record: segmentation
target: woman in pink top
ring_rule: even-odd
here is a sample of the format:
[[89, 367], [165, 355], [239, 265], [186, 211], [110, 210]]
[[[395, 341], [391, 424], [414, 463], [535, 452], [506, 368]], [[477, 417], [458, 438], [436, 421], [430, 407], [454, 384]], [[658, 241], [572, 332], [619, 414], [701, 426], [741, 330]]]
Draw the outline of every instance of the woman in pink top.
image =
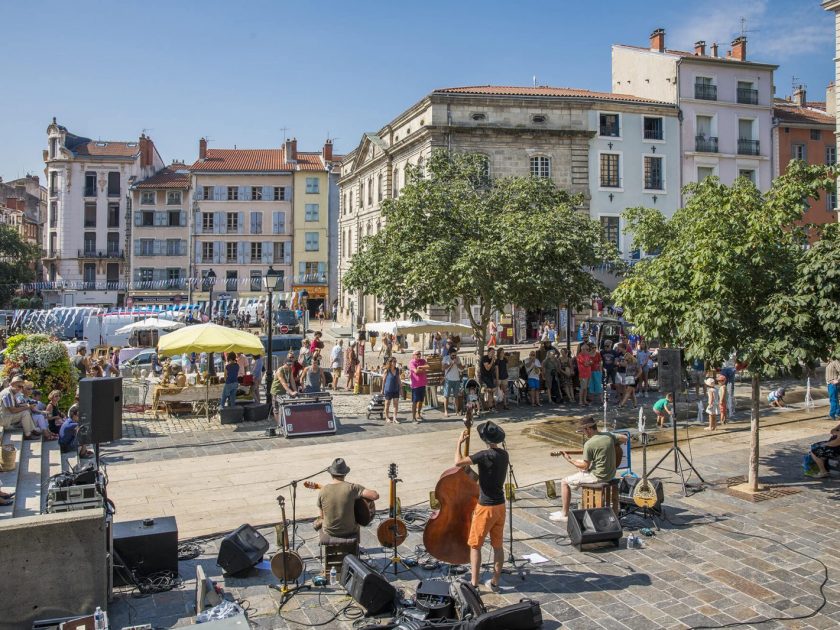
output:
[[580, 385], [579, 396], [579, 404], [584, 405], [588, 405], [588, 391], [589, 381], [592, 372], [593, 358], [589, 351], [589, 344], [582, 344], [576, 358], [578, 367], [579, 387]]
[[425, 399], [425, 391], [427, 383], [427, 373], [428, 368], [427, 361], [423, 359], [421, 350], [415, 350], [412, 359], [409, 363], [410, 383], [412, 391], [412, 418], [414, 422], [419, 422], [423, 420], [421, 413], [422, 406]]

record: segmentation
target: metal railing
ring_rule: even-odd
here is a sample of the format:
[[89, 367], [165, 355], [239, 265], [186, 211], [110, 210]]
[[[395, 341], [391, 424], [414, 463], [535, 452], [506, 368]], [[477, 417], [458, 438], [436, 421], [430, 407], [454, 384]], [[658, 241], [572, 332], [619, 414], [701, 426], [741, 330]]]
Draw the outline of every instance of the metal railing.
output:
[[[78, 258], [97, 258], [120, 259], [124, 259], [125, 255], [123, 250], [117, 250], [111, 249], [101, 250], [85, 248], [78, 250]], [[141, 252], [138, 252], [138, 255], [145, 255]]]
[[619, 135], [619, 126], [615, 124], [610, 124], [608, 125], [600, 125], [599, 130], [599, 136], [618, 137]]
[[327, 284], [327, 275], [324, 273], [314, 273], [310, 274], [304, 274], [293, 276], [293, 284], [304, 284], [323, 285]]
[[662, 140], [663, 136], [662, 129], [661, 128], [657, 129], [644, 129], [644, 139], [649, 140]]
[[758, 90], [750, 88], [737, 88], [737, 93], [736, 97], [737, 103], [746, 104], [758, 104]]
[[695, 150], [699, 152], [707, 152], [718, 153], [718, 138], [709, 136], [698, 135], [695, 139]]
[[709, 100], [717, 100], [717, 86], [708, 84], [695, 83], [694, 89], [695, 97], [696, 99]]
[[759, 145], [759, 140], [745, 139], [738, 139], [738, 154], [743, 155], [759, 155], [760, 146]]

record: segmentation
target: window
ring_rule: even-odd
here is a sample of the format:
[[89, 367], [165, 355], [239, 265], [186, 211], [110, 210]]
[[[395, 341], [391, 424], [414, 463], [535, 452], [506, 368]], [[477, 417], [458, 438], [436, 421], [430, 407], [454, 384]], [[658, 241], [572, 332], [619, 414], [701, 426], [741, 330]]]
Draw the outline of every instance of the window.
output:
[[[95, 271], [96, 267], [95, 263], [85, 263], [83, 270], [84, 281], [86, 285], [94, 285], [96, 278], [96, 273]], [[94, 288], [91, 286], [86, 286], [86, 288]]]
[[364, 203], [365, 184], [362, 180], [359, 183], [360, 190], [359, 195], [359, 207], [362, 208]]
[[600, 219], [602, 229], [602, 233], [604, 240], [612, 244], [617, 248], [619, 248], [620, 231], [620, 221], [619, 217], [608, 217], [602, 216]]
[[348, 212], [352, 212], [353, 208], [353, 193], [352, 190], [349, 194], [349, 201]]
[[96, 232], [85, 232], [84, 235], [84, 255], [93, 255], [96, 250]]
[[177, 256], [182, 255], [181, 245], [182, 241], [179, 239], [167, 239], [165, 243], [167, 256]]
[[107, 193], [109, 197], [120, 197], [120, 172], [108, 172], [108, 185]]
[[106, 266], [106, 283], [108, 283], [107, 289], [112, 290], [118, 288], [114, 286], [119, 280], [119, 263], [108, 263]]
[[58, 209], [57, 202], [50, 202], [49, 209], [49, 227], [53, 228], [57, 227], [57, 219]]
[[120, 247], [120, 236], [118, 232], [109, 232], [107, 235], [107, 255], [111, 257], [118, 256]]
[[174, 283], [182, 279], [182, 270], [179, 268], [166, 268], [166, 278], [170, 283]]
[[695, 150], [699, 152], [717, 152], [718, 148], [718, 138], [712, 135], [712, 128], [713, 118], [710, 116], [702, 116], [698, 115], [696, 118], [696, 137]]
[[835, 212], [837, 208], [837, 197], [836, 186], [831, 189], [826, 191], [826, 209], [830, 212]]
[[58, 138], [50, 138], [49, 145], [49, 158], [55, 158], [57, 154]]
[[239, 200], [238, 190], [238, 186], [227, 186], [227, 200], [231, 201], [232, 200]]
[[600, 186], [604, 188], [620, 188], [620, 155], [612, 153], [602, 153], [600, 156]]
[[286, 232], [285, 227], [285, 212], [273, 212], [273, 219], [272, 234], [283, 234]]
[[744, 155], [759, 155], [759, 141], [754, 139], [754, 121], [750, 119], [738, 119], [738, 126], [739, 137], [738, 142], [738, 153]]
[[281, 242], [279, 243], [275, 242], [273, 248], [273, 263], [278, 264], [289, 264], [290, 260], [290, 252], [287, 251], [286, 242]]
[[181, 221], [182, 211], [175, 211], [169, 211], [167, 214], [167, 227], [181, 227]]
[[154, 226], [154, 219], [155, 213], [152, 211], [140, 211], [140, 227], [150, 227]]
[[810, 139], [813, 140], [820, 140], [821, 138], [821, 131], [818, 129], [811, 129], [810, 132]]
[[214, 200], [214, 186], [202, 186], [202, 200]]
[[316, 194], [320, 192], [320, 181], [318, 177], [306, 177], [306, 194]]
[[167, 205], [181, 205], [182, 199], [182, 195], [181, 191], [168, 191], [167, 194], [167, 202], [166, 200]]
[[226, 215], [226, 228], [228, 233], [238, 233], [239, 229], [239, 213], [235, 212], [227, 212]]
[[143, 191], [141, 194], [141, 205], [154, 205], [156, 202], [155, 191]]
[[319, 251], [319, 232], [305, 232], [305, 251]]
[[96, 197], [96, 172], [86, 172], [85, 177], [84, 196], [89, 197]]
[[837, 154], [835, 146], [826, 146], [825, 151], [825, 165], [832, 165], [836, 164], [837, 160]]
[[738, 103], [747, 104], [758, 104], [758, 93], [757, 89], [754, 89], [752, 82], [738, 81], [737, 86], [737, 97], [736, 99]]
[[369, 177], [367, 185], [367, 205], [372, 207], [373, 203], [373, 177]]
[[225, 245], [225, 251], [226, 255], [225, 260], [229, 263], [233, 263], [237, 262], [238, 250], [238, 242], [226, 242]]
[[84, 227], [96, 227], [96, 202], [89, 202], [85, 203], [84, 212]]
[[250, 213], [250, 234], [262, 234], [262, 219], [263, 217], [262, 212], [256, 211]]
[[551, 178], [551, 165], [550, 158], [545, 156], [535, 156], [530, 158], [530, 173], [532, 177], [547, 178]]
[[262, 246], [262, 242], [251, 242], [250, 247], [250, 259], [252, 263], [261, 261], [263, 252]]
[[210, 233], [214, 232], [214, 214], [209, 212], [202, 212], [202, 231], [205, 233]]
[[663, 158], [659, 157], [644, 156], [644, 188], [647, 190], [664, 190], [663, 164]]
[[[394, 168], [393, 174], [392, 185], [392, 197], [397, 199], [399, 194], [399, 172], [398, 168]], [[352, 192], [351, 194], [351, 204], [352, 202]]]
[[139, 239], [139, 247], [137, 255], [142, 256], [154, 256], [154, 247], [155, 241], [152, 239]]
[[140, 268], [138, 271], [138, 277], [141, 282], [149, 282], [153, 281], [154, 277], [154, 268]]
[[202, 242], [201, 245], [201, 259], [203, 263], [209, 263], [213, 262], [214, 254], [214, 244], [211, 242]]
[[474, 121], [479, 122], [483, 122], [487, 120], [487, 115], [484, 113], [480, 112], [476, 112], [472, 114], [471, 115], [471, 119]]
[[663, 140], [663, 119], [659, 117], [644, 117], [643, 122], [643, 136], [645, 140]]
[[739, 169], [738, 174], [739, 178], [744, 178], [755, 184], [755, 170], [751, 169]]
[[250, 291], [255, 292], [261, 292], [263, 287], [263, 281], [262, 272], [259, 270], [250, 270]]
[[599, 135], [606, 137], [620, 137], [619, 118], [619, 114], [611, 114], [601, 113], [599, 116]]
[[695, 98], [705, 100], [717, 100], [717, 86], [714, 85], [711, 77], [701, 77], [699, 76], [695, 78]]
[[119, 203], [109, 203], [108, 208], [107, 227], [112, 228], [118, 228], [120, 223], [120, 208]]
[[255, 201], [262, 200], [262, 187], [252, 186], [251, 189], [251, 199]]
[[57, 268], [55, 264], [56, 263], [50, 263], [49, 270], [49, 281], [51, 282], [55, 282], [57, 278]]
[[226, 291], [232, 292], [236, 292], [238, 287], [238, 271], [234, 270], [228, 270], [226, 273]]
[[714, 175], [714, 167], [707, 167], [699, 166], [697, 169], [697, 181], [702, 182], [706, 178]]
[[383, 174], [380, 172], [377, 177], [377, 199], [380, 203], [383, 199]]
[[273, 201], [286, 201], [286, 191], [285, 187], [273, 187]]
[[792, 158], [798, 160], [807, 161], [807, 154], [806, 145], [802, 144], [792, 144], [791, 152]]
[[315, 203], [316, 204], [305, 204], [305, 221], [310, 222], [315, 222], [319, 221], [319, 204]]

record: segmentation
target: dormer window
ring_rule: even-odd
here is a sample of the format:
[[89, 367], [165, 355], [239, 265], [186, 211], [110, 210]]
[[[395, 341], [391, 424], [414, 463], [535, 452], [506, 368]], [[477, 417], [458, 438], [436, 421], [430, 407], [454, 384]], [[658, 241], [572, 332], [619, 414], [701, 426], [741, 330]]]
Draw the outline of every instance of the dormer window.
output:
[[483, 122], [487, 120], [487, 116], [485, 113], [481, 112], [476, 112], [471, 115], [472, 120], [476, 122]]

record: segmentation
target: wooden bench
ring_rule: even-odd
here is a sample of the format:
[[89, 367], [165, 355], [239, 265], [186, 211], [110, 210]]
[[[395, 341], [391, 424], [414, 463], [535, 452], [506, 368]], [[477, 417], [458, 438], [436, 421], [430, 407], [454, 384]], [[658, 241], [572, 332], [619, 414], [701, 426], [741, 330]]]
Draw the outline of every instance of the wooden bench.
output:
[[[195, 414], [207, 413], [213, 416], [217, 411], [224, 388], [224, 384], [215, 384], [207, 386], [190, 386], [185, 388], [178, 392], [161, 393], [157, 398], [157, 403], [161, 403], [165, 406], [167, 414], [171, 416], [171, 405], [180, 403], [185, 404], [191, 404]], [[155, 404], [155, 417], [157, 420], [158, 408]]]

